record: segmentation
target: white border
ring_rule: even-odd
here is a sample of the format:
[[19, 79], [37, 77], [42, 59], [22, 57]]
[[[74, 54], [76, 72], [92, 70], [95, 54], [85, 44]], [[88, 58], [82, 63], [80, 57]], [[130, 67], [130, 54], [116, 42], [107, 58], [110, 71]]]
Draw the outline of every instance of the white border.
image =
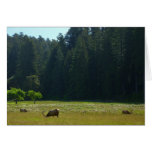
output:
[[0, 3], [0, 73], [0, 135], [0, 151], [10, 151], [15, 152], [26, 151], [35, 151], [39, 152], [44, 151], [62, 151], [71, 152], [86, 151], [90, 152], [95, 151], [104, 151], [109, 152], [113, 151], [122, 152], [138, 151], [139, 152], [148, 151], [146, 152], [152, 151], [151, 143], [152, 139], [152, 98], [151, 94], [152, 86], [152, 82], [146, 82], [146, 126], [74, 126], [7, 126], [6, 101], [6, 50], [7, 43], [6, 40], [6, 28], [9, 26], [146, 26], [147, 41], [150, 61], [152, 65], [152, 28], [151, 13], [152, 15], [151, 6], [151, 0], [143, 1], [135, 0], [104, 0], [84, 1], [80, 0], [74, 1], [68, 0], [60, 1], [58, 0], [54, 1], [46, 0], [42, 1], [30, 0], [23, 1], [15, 0], [12, 1], [6, 0]]

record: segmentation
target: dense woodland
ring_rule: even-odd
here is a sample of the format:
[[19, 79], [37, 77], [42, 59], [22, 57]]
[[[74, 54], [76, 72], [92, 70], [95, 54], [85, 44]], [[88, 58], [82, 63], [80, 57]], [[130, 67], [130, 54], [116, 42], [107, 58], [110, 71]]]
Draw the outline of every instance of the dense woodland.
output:
[[16, 88], [20, 88], [25, 91], [31, 90], [40, 91], [43, 95], [44, 99], [53, 99], [86, 100], [93, 99], [110, 100], [127, 99], [133, 102], [135, 100], [144, 102], [144, 61], [145, 29], [141, 27], [139, 28], [105, 28], [93, 27], [95, 28], [72, 27], [65, 35], [59, 34], [56, 40], [46, 40], [40, 36], [38, 38], [27, 36], [22, 33], [11, 36], [7, 35], [7, 66], [8, 90], [12, 87]]

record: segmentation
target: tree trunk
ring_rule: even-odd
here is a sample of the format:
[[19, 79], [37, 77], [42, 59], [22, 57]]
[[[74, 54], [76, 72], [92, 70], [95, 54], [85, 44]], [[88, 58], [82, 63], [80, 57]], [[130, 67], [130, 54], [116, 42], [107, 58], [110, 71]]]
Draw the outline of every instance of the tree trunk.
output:
[[17, 100], [15, 100], [15, 101], [17, 105]]
[[34, 105], [36, 101], [34, 99]]
[[135, 89], [136, 95], [138, 92], [138, 85], [137, 76], [135, 74]]

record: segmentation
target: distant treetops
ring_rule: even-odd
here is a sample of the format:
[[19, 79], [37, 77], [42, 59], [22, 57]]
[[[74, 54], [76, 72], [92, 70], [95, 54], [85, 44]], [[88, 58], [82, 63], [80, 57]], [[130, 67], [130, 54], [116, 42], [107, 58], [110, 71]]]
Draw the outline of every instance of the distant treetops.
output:
[[24, 91], [20, 89], [14, 88], [9, 89], [11, 90], [7, 90], [7, 100], [10, 101], [12, 100], [16, 102], [16, 105], [18, 101], [23, 101], [26, 97], [27, 99], [27, 97], [33, 101], [34, 101], [34, 105], [37, 99], [38, 100], [42, 98], [43, 97], [41, 93], [39, 92], [33, 91], [35, 90], [30, 90], [27, 92]]
[[[144, 61], [145, 31], [144, 27], [94, 27], [71, 27], [65, 35], [59, 34], [56, 40], [46, 40], [41, 37], [37, 38], [21, 34], [15, 34], [12, 36], [7, 35], [7, 67], [8, 89], [12, 88], [20, 88], [26, 91], [33, 90], [42, 92], [44, 99], [76, 99], [80, 100], [93, 99], [109, 100], [118, 99], [126, 99], [131, 101], [137, 100], [144, 101], [144, 89], [145, 85], [144, 80]], [[39, 95], [30, 91], [27, 97], [35, 101], [35, 96]], [[21, 90], [17, 90], [17, 94], [24, 94]], [[19, 97], [25, 97], [20, 95], [17, 100], [21, 100]]]

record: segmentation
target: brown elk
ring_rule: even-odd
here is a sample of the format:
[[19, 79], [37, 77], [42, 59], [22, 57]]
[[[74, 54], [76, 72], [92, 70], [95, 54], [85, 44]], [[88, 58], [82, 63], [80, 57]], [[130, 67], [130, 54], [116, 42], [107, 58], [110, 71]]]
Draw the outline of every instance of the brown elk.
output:
[[122, 114], [132, 114], [132, 111], [124, 110], [123, 109]]
[[42, 113], [43, 116], [46, 117], [53, 116], [57, 116], [58, 118], [59, 114], [59, 109], [54, 109], [56, 110], [50, 110], [47, 114], [47, 115], [44, 114], [44, 110]]
[[27, 110], [25, 109], [20, 109], [20, 112], [27, 112]]

